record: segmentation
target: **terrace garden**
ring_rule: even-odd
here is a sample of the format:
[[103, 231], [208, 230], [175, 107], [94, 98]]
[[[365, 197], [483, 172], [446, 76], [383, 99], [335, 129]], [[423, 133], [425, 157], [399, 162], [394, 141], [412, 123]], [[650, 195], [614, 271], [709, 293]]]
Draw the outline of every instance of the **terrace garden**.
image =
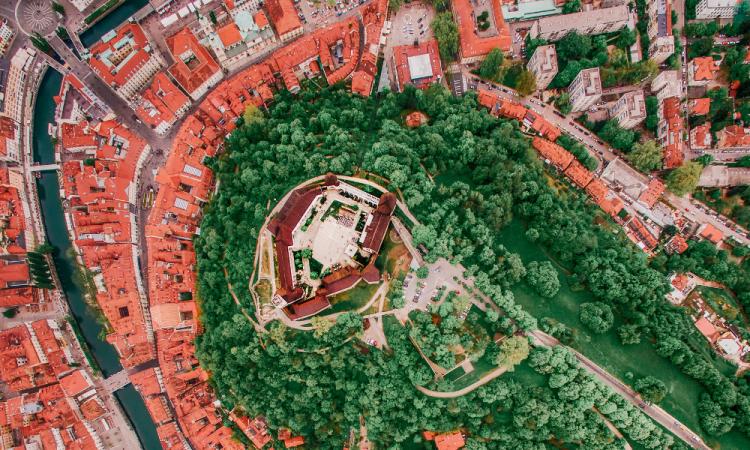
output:
[[[684, 312], [665, 301], [667, 271], [650, 262], [575, 189], [560, 196], [516, 123], [496, 119], [479, 109], [473, 93], [457, 100], [441, 87], [365, 99], [351, 96], [336, 85], [318, 92], [303, 91], [296, 98], [281, 93], [260, 121], [242, 125], [226, 140], [227, 151], [211, 163], [221, 187], [207, 206], [196, 243], [203, 333], [197, 342], [197, 357], [208, 372], [222, 402], [236, 405], [250, 415], [264, 415], [273, 431], [284, 426], [304, 436], [310, 448], [340, 448], [366, 424], [368, 438], [380, 448], [424, 447], [422, 431], [463, 431], [469, 448], [624, 448], [602, 418], [607, 418], [637, 448], [684, 448], [641, 413], [583, 370], [563, 347], [530, 349], [524, 333], [540, 326], [584, 352], [628, 384], [651, 374], [673, 389], [661, 403], [693, 429], [729, 448], [747, 448], [750, 429], [750, 393], [745, 380], [714, 360], [705, 342], [693, 341], [696, 332]], [[315, 332], [301, 332], [277, 320], [260, 324], [247, 319], [258, 312], [251, 291], [236, 288], [255, 281], [256, 248], [269, 252], [269, 244], [256, 240], [275, 204], [303, 181], [331, 172], [345, 176], [364, 172], [380, 176], [378, 183], [406, 204], [417, 220], [408, 223], [415, 247], [423, 249], [424, 266], [405, 275], [390, 258], [373, 263], [394, 276], [388, 291], [391, 303], [428, 305], [406, 317], [387, 316], [381, 320], [386, 342], [376, 348], [363, 340], [374, 327], [350, 308], [332, 320], [317, 316]], [[527, 264], [547, 260], [558, 270], [559, 290], [547, 299], [526, 285]], [[615, 323], [606, 333], [589, 333], [578, 318], [581, 303], [598, 303], [612, 310]], [[421, 110], [431, 121], [415, 130], [403, 126], [402, 111]], [[468, 359], [473, 367], [436, 375], [420, 349], [447, 370]], [[398, 245], [386, 237], [382, 249], [389, 255]], [[621, 328], [632, 334], [631, 344], [621, 343]], [[486, 375], [498, 369], [515, 371], [489, 379]], [[466, 298], [471, 298], [470, 308], [454, 308]], [[233, 285], [239, 307], [227, 289]], [[550, 274], [547, 266], [532, 272]], [[439, 396], [458, 391], [454, 399]]]

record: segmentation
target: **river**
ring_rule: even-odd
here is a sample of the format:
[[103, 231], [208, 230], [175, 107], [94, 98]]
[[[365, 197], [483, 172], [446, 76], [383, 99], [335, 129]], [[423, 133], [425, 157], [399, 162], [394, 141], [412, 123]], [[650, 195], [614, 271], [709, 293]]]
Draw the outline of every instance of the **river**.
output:
[[148, 0], [126, 0], [120, 5], [108, 13], [100, 20], [79, 35], [81, 42], [85, 47], [89, 48], [93, 45], [107, 32], [115, 29], [122, 23], [144, 6], [148, 4]]
[[[48, 240], [55, 249], [54, 262], [73, 317], [81, 330], [84, 340], [83, 345], [87, 345], [105, 377], [122, 370], [118, 355], [114, 347], [102, 338], [102, 325], [96, 321], [95, 316], [84, 301], [80, 287], [72, 281], [77, 262], [70, 256], [71, 243], [67, 232], [61, 199], [58, 194], [60, 189], [56, 172], [44, 172], [37, 183], [41, 211]], [[34, 161], [43, 164], [54, 163], [54, 149], [48, 133], [48, 124], [53, 122], [55, 106], [53, 97], [58, 94], [62, 78], [58, 72], [49, 68], [40, 85], [34, 110], [33, 149]], [[162, 448], [153, 422], [139, 393], [131, 384], [116, 392], [116, 396], [132, 423], [143, 447], [148, 450]]]

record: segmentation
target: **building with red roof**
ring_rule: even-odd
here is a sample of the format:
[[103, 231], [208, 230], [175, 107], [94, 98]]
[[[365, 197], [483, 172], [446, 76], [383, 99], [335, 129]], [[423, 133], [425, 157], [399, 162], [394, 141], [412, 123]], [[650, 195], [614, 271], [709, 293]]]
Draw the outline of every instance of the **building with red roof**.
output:
[[282, 42], [287, 42], [303, 34], [304, 30], [292, 0], [266, 0], [264, 4], [265, 11], [277, 34]]
[[457, 431], [446, 433], [437, 433], [429, 431], [423, 431], [423, 437], [428, 441], [434, 441], [436, 446], [437, 450], [459, 450], [465, 446], [465, 439], [463, 433]]
[[724, 238], [723, 234], [720, 230], [710, 223], [705, 223], [699, 227], [697, 233], [700, 237], [705, 239], [715, 244], [719, 244]]
[[[511, 40], [509, 28], [503, 17], [500, 0], [490, 0], [481, 4], [482, 8], [468, 0], [451, 0], [454, 17], [458, 27], [460, 48], [459, 49], [461, 64], [471, 64], [482, 60], [492, 49], [497, 48], [504, 52], [508, 52], [511, 47]], [[484, 12], [488, 12], [487, 22], [490, 26], [482, 32], [474, 19]]]
[[710, 98], [699, 98], [697, 99], [691, 99], [689, 106], [689, 113], [692, 115], [705, 115], [709, 113], [710, 109], [710, 102], [711, 102]]
[[713, 344], [717, 340], [721, 333], [719, 329], [704, 316], [701, 316], [695, 323], [696, 327], [703, 336]]
[[703, 149], [710, 148], [712, 143], [712, 136], [710, 128], [712, 124], [708, 123], [696, 126], [690, 129], [690, 144], [691, 148], [698, 149]]
[[628, 236], [638, 247], [647, 252], [650, 252], [657, 247], [658, 241], [656, 237], [652, 233], [643, 223], [638, 217], [632, 217], [627, 223], [626, 232]]
[[685, 252], [689, 247], [687, 242], [683, 236], [679, 234], [675, 234], [665, 245], [665, 250], [669, 253], [674, 253], [681, 254]]
[[562, 147], [549, 141], [539, 137], [535, 137], [532, 141], [532, 145], [539, 153], [541, 157], [558, 169], [563, 171], [568, 168], [575, 158], [572, 154]]
[[716, 61], [710, 56], [695, 58], [688, 63], [688, 84], [691, 86], [701, 86], [709, 84], [710, 82], [714, 80], [715, 74], [720, 68], [719, 61]]
[[750, 143], [750, 129], [739, 125], [730, 125], [716, 133], [718, 141], [717, 146], [722, 149], [736, 147], [747, 147]]
[[679, 97], [669, 97], [663, 99], [659, 106], [658, 114], [659, 120], [657, 130], [657, 137], [660, 144], [664, 150], [664, 167], [668, 169], [679, 167], [682, 163], [684, 159], [683, 133], [684, 127], [684, 122], [681, 114]]
[[4, 116], [0, 116], [0, 161], [19, 161], [19, 155], [18, 151], [20, 139], [20, 131], [15, 121], [8, 117]]
[[405, 121], [406, 126], [410, 128], [415, 128], [420, 126], [428, 122], [428, 118], [423, 112], [419, 111], [413, 111], [406, 116]]
[[565, 171], [565, 175], [573, 181], [577, 186], [581, 188], [585, 188], [593, 178], [593, 174], [580, 163], [576, 160], [574, 160]]
[[157, 134], [162, 135], [166, 133], [177, 120], [183, 116], [188, 110], [190, 106], [190, 101], [188, 97], [180, 91], [164, 72], [158, 72], [154, 78], [151, 84], [143, 93], [136, 110], [136, 114], [143, 122], [151, 127]]
[[624, 205], [620, 197], [610, 190], [602, 180], [598, 178], [594, 178], [586, 187], [585, 189], [587, 193], [604, 212], [613, 217], [615, 217], [622, 209]]
[[405, 45], [394, 47], [392, 65], [394, 70], [397, 89], [400, 93], [406, 84], [412, 84], [419, 88], [424, 88], [435, 82], [439, 83], [443, 76], [437, 42], [434, 38], [415, 45]]
[[207, 93], [209, 89], [218, 83], [223, 77], [223, 71], [205, 47], [201, 45], [190, 29], [186, 27], [166, 39], [166, 43], [172, 55], [175, 62], [168, 70], [177, 83], [193, 100], [197, 100]]
[[90, 56], [88, 61], [94, 72], [125, 100], [133, 101], [141, 90], [149, 83], [151, 79], [162, 67], [162, 59], [150, 44], [142, 28], [136, 22], [126, 22], [117, 29], [104, 34], [99, 42], [89, 49]]
[[656, 203], [665, 190], [665, 186], [663, 182], [656, 178], [652, 178], [649, 182], [646, 190], [642, 192], [638, 199], [641, 202], [647, 206], [647, 207], [652, 208]]

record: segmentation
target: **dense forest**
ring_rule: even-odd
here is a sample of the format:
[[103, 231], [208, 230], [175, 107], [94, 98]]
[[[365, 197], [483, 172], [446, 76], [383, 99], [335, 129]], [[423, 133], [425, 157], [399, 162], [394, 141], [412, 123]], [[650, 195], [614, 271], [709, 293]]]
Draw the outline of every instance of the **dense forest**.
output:
[[[479, 109], [473, 93], [456, 100], [442, 86], [367, 99], [347, 95], [339, 86], [316, 92], [304, 91], [296, 97], [281, 93], [270, 110], [238, 128], [227, 140], [224, 154], [211, 162], [220, 187], [206, 209], [197, 246], [201, 319], [205, 332], [196, 342], [201, 365], [209, 371], [223, 404], [228, 407], [240, 406], [249, 414], [265, 414], [272, 428], [287, 427], [304, 435], [315, 448], [339, 448], [363, 416], [371, 439], [384, 447], [421, 445], [420, 430], [444, 431], [463, 427], [471, 437], [466, 448], [540, 449], [553, 442], [577, 443], [580, 448], [623, 448], [600, 419], [607, 416], [629, 438], [647, 448], [683, 448], [636, 410], [578, 369], [566, 350], [533, 350], [528, 363], [539, 374], [549, 375], [549, 381], [533, 388], [500, 378], [460, 398], [444, 400], [424, 396], [413, 387], [431, 383], [430, 373], [409, 341], [409, 329], [395, 325], [386, 328], [390, 350], [378, 351], [346, 338], [362, 331], [361, 317], [352, 313], [341, 316], [333, 327], [321, 333], [297, 332], [276, 322], [260, 335], [235, 306], [226, 284], [230, 282], [246, 310], [252, 312], [253, 304], [247, 289], [258, 233], [268, 211], [288, 190], [307, 179], [330, 171], [344, 175], [376, 173], [389, 179], [388, 188], [401, 195], [421, 223], [412, 230], [415, 242], [429, 248], [428, 261], [443, 257], [463, 264], [479, 288], [505, 312], [504, 327], [535, 329], [537, 320], [516, 305], [509, 287], [525, 278], [527, 271], [519, 255], [510, 252], [499, 242], [498, 233], [515, 215], [527, 224], [526, 237], [542, 244], [559, 263], [569, 269], [578, 286], [590, 289], [599, 302], [626, 319], [629, 337], [652, 340], [659, 352], [705, 386], [702, 424], [707, 432], [718, 435], [734, 427], [747, 434], [750, 429], [750, 393], [745, 383], [723, 375], [701, 353], [690, 348], [697, 333], [686, 315], [663, 300], [668, 288], [663, 268], [652, 267], [643, 253], [599, 223], [609, 220], [576, 190], [559, 191], [531, 149], [529, 140], [514, 122], [499, 120]], [[418, 109], [430, 117], [429, 124], [412, 130], [403, 126], [403, 114]], [[545, 269], [534, 266], [530, 270], [540, 292], [555, 288]]]

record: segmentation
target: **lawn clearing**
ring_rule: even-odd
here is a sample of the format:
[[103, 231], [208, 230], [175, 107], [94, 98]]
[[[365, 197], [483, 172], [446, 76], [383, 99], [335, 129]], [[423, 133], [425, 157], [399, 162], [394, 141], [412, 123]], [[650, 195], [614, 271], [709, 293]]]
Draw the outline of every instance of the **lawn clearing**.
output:
[[[579, 321], [579, 303], [594, 301], [593, 295], [588, 291], [572, 291], [568, 278], [556, 264], [561, 285], [558, 294], [551, 299], [544, 299], [539, 296], [524, 282], [519, 283], [512, 288], [516, 302], [537, 318], [550, 317], [563, 323], [575, 331], [576, 338], [572, 346], [627, 384], [631, 384], [639, 378], [648, 375], [656, 376], [668, 386], [669, 393], [659, 405], [695, 432], [701, 432], [697, 417], [697, 405], [700, 394], [705, 391], [700, 384], [681, 372], [667, 360], [656, 354], [651, 343], [644, 341], [636, 345], [622, 345], [616, 333], [617, 327], [623, 323], [617, 316], [611, 331], [598, 335], [589, 332]], [[542, 249], [524, 237], [525, 228], [519, 220], [514, 220], [502, 230], [500, 240], [511, 251], [519, 253], [525, 264], [532, 261], [544, 261], [548, 258]], [[716, 440], [724, 448], [750, 448], [750, 441], [739, 433], [730, 433]], [[716, 367], [724, 373], [728, 370], [727, 363], [713, 353], [706, 343], [699, 343], [698, 348], [710, 355]]]

